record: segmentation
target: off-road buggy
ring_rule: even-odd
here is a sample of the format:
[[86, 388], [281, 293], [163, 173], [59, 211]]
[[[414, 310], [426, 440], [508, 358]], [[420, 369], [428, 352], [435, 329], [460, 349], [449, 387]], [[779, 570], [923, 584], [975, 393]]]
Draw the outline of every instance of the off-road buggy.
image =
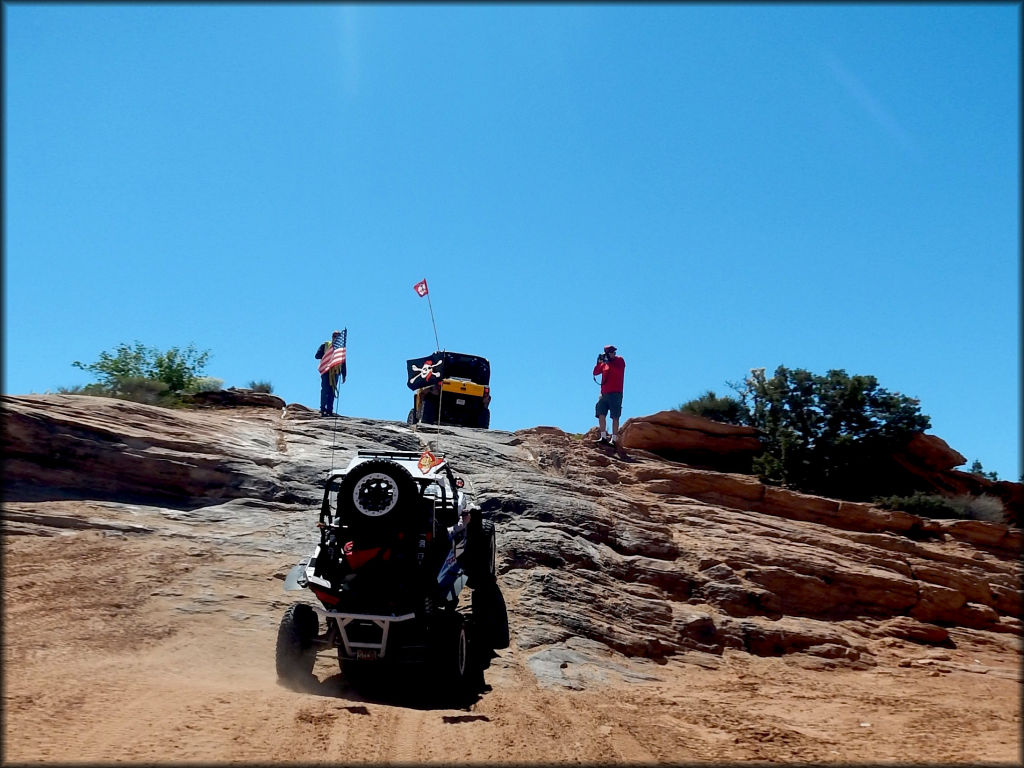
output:
[[411, 424], [419, 423], [463, 426], [488, 429], [490, 424], [490, 364], [486, 358], [455, 352], [439, 351], [428, 357], [407, 360], [407, 386], [414, 391], [413, 404], [406, 421]]
[[[294, 683], [310, 680], [316, 654], [336, 648], [341, 670], [356, 685], [364, 684], [369, 676], [407, 664], [425, 664], [439, 687], [453, 694], [463, 693], [493, 657], [493, 650], [508, 647], [509, 635], [505, 601], [497, 585], [495, 565], [496, 550], [494, 526], [469, 499], [462, 478], [456, 476], [446, 459], [428, 453], [359, 451], [346, 468], [328, 474], [318, 520], [319, 540], [312, 554], [293, 567], [285, 579], [285, 591], [309, 589], [320, 604], [296, 603], [287, 609], [278, 628], [276, 666], [279, 678]], [[469, 605], [460, 605], [460, 597], [470, 590]]]

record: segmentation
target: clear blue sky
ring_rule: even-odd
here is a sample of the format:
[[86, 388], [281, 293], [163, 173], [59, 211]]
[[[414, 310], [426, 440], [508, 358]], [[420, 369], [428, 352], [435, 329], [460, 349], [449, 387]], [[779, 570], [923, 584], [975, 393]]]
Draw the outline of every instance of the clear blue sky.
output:
[[919, 398], [936, 434], [1004, 479], [1020, 477], [1020, 4], [545, 5], [4, 4], [4, 393], [40, 393], [92, 380], [71, 362], [91, 362], [123, 341], [211, 350], [206, 373], [233, 387], [268, 380], [283, 399], [317, 408], [319, 384], [313, 351], [336, 328], [349, 328], [349, 381], [341, 388], [341, 414], [403, 421], [412, 399], [404, 384], [405, 360], [434, 350], [429, 308], [412, 287], [426, 277], [442, 347], [489, 357], [493, 371], [492, 427], [511, 430], [544, 424], [579, 433], [594, 425], [592, 365], [603, 345], [614, 342], [627, 363], [623, 419], [674, 407], [711, 389], [723, 395], [752, 368], [784, 366], [876, 375], [884, 388]]

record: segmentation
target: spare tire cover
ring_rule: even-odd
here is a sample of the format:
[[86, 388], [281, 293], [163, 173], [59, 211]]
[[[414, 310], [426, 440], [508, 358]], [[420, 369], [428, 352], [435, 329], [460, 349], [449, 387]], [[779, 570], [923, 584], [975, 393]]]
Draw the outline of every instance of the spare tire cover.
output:
[[371, 520], [382, 520], [402, 504], [411, 500], [415, 493], [414, 483], [408, 472], [398, 464], [384, 460], [371, 460], [357, 466], [346, 476], [339, 490], [339, 511], [353, 511], [363, 518]]

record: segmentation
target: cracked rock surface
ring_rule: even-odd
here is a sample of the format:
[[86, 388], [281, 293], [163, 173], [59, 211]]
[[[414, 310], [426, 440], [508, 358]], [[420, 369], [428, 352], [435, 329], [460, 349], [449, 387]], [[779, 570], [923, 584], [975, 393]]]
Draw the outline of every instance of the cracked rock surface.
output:
[[[222, 622], [264, 675], [272, 668], [272, 640], [280, 614], [293, 599], [280, 591], [285, 572], [313, 545], [322, 481], [331, 467], [343, 468], [358, 449], [444, 452], [497, 528], [499, 578], [509, 606], [513, 643], [488, 672], [509, 689], [534, 686], [540, 697], [656, 687], [662, 702], [681, 705], [670, 684], [681, 668], [705, 681], [730, 678], [770, 668], [780, 675], [957, 675], [1019, 684], [1021, 535], [1019, 528], [974, 521], [939, 521], [762, 486], [752, 477], [686, 466], [640, 449], [616, 455], [550, 426], [509, 432], [427, 427], [352, 417], [323, 418], [300, 405], [173, 410], [102, 398], [46, 395], [4, 397], [5, 620], [5, 652], [33, 668], [33, 584], [74, 578], [75, 557], [96, 590], [65, 608], [78, 617], [72, 634], [84, 648], [102, 636], [107, 653], [121, 646], [141, 655], [167, 643], [193, 648], [208, 640], [185, 639], [204, 622]], [[832, 759], [822, 743], [815, 747], [776, 721], [745, 727], [736, 721], [734, 733], [763, 747], [717, 751], [706, 732], [698, 741], [721, 759]], [[678, 759], [669, 743], [659, 751], [602, 720], [592, 735], [625, 760]], [[14, 677], [12, 704], [39, 715], [34, 685], [43, 683], [41, 676]], [[482, 743], [474, 754], [487, 761], [544, 761], [544, 753], [489, 751]], [[16, 732], [36, 746], [14, 754], [27, 761], [46, 758], [38, 735], [29, 736], [28, 718], [14, 717]], [[381, 759], [416, 758], [398, 741]], [[129, 615], [135, 629], [129, 634], [103, 634]], [[142, 746], [123, 759], [152, 757]], [[998, 739], [984, 755], [1001, 755]], [[885, 749], [863, 754], [888, 760]], [[160, 623], [149, 610], [175, 618]], [[933, 759], [957, 759], [955, 749]]]

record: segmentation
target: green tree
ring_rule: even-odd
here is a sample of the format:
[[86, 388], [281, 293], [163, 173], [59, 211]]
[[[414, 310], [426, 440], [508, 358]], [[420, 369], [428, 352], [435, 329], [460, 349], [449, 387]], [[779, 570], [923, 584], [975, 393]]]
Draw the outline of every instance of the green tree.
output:
[[199, 352], [194, 345], [190, 345], [184, 350], [174, 347], [161, 353], [153, 348], [154, 357], [152, 362], [151, 377], [166, 384], [171, 392], [182, 392], [191, 388], [202, 373], [210, 355], [209, 351]]
[[972, 474], [978, 475], [986, 479], [993, 481], [999, 481], [998, 473], [994, 471], [990, 472], [985, 471], [980, 460], [975, 459], [972, 464], [969, 471]]
[[681, 412], [700, 416], [715, 421], [737, 425], [743, 424], [744, 412], [742, 404], [739, 400], [728, 395], [719, 397], [713, 390], [708, 390], [700, 397], [682, 404], [676, 409]]
[[763, 369], [755, 369], [737, 389], [749, 415], [749, 424], [761, 430], [765, 437], [766, 455], [757, 462], [766, 479], [806, 490], [849, 498], [871, 496], [873, 483], [885, 484], [885, 473], [873, 471], [884, 457], [930, 426], [930, 418], [920, 412], [918, 400], [881, 388], [875, 376], [849, 375], [843, 369], [830, 370], [822, 377], [803, 369], [789, 369], [780, 365], [770, 378]]
[[679, 407], [681, 411], [695, 413], [720, 421], [756, 427], [760, 431], [764, 452], [753, 460], [753, 469], [764, 481], [843, 498], [866, 498], [893, 492], [888, 486], [890, 474], [882, 464], [914, 434], [928, 429], [931, 420], [920, 412], [918, 400], [881, 388], [875, 376], [849, 375], [843, 369], [830, 370], [822, 377], [804, 369], [779, 366], [770, 377], [763, 368], [753, 369], [741, 384], [730, 384], [739, 398], [718, 397], [711, 391]]
[[[184, 349], [173, 347], [163, 352], [154, 347], [149, 347], [136, 340], [132, 345], [121, 343], [112, 352], [102, 351], [98, 360], [92, 363], [73, 362], [72, 366], [92, 373], [108, 394], [133, 399], [132, 394], [145, 391], [144, 401], [150, 402], [166, 393], [172, 395], [187, 391], [196, 383], [210, 356], [210, 351], [199, 351], [193, 344]], [[161, 383], [159, 387], [145, 386], [145, 380]]]
[[102, 351], [99, 356], [99, 360], [93, 363], [85, 364], [79, 361], [73, 361], [72, 366], [91, 373], [99, 379], [99, 383], [111, 390], [116, 390], [119, 381], [131, 377], [149, 377], [150, 362], [152, 355], [152, 351], [137, 341], [132, 346], [124, 343], [118, 345], [113, 353]]

